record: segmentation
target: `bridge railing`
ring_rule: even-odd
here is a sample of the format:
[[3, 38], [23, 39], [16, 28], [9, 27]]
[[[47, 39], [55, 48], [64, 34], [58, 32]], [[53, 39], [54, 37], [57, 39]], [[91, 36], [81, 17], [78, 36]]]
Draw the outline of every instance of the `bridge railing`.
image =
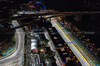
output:
[[[74, 45], [83, 56], [89, 61], [90, 59], [87, 55], [86, 51], [87, 53], [86, 49], [84, 52], [83, 48], [84, 50], [84, 47], [80, 46], [77, 40], [75, 40], [74, 36], [72, 39], [71, 37], [73, 36], [69, 36], [71, 35], [65, 33], [69, 39], [71, 39], [71, 41], [75, 43], [73, 43]], [[93, 64], [89, 62], [92, 66]], [[67, 31], [62, 30], [65, 32]]]
[[[98, 63], [99, 63], [95, 57], [93, 56], [95, 55], [91, 55], [91, 53], [89, 49], [85, 47], [87, 46], [83, 45], [82, 44], [78, 39], [79, 38], [77, 38], [72, 35], [68, 35], [72, 37], [72, 36], [74, 37], [70, 39], [72, 39], [76, 42], [73, 44], [78, 43], [75, 45], [78, 49], [80, 48], [82, 50], [78, 50], [82, 53], [82, 56], [83, 54], [85, 58], [91, 61], [89, 61], [90, 63], [91, 65], [94, 65], [92, 64], [91, 63], [94, 63], [96, 65]], [[77, 45], [78, 46], [76, 46], [76, 45]]]

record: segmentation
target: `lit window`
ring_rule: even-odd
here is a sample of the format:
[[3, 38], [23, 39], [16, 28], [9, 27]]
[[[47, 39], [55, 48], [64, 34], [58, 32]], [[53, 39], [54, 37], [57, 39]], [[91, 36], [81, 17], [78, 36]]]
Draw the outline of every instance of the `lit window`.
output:
[[61, 51], [65, 51], [64, 47], [63, 49], [62, 47]]
[[66, 55], [68, 53], [63, 53], [63, 55]]
[[62, 46], [62, 44], [58, 44], [58, 46]]

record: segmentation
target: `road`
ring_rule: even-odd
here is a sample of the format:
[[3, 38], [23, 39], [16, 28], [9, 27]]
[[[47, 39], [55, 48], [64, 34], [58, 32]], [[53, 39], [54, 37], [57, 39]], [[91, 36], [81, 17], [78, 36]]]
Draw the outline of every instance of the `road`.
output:
[[[76, 47], [76, 45], [75, 44], [79, 45], [77, 43], [78, 41], [75, 40], [75, 43], [72, 43], [71, 43], [73, 38], [75, 37], [69, 36], [68, 35], [69, 32], [68, 31], [64, 31], [62, 27], [61, 29], [61, 26], [57, 21], [56, 19], [52, 18], [51, 21], [52, 24], [57, 30], [64, 40], [68, 45], [71, 49], [75, 55], [79, 60], [83, 66], [100, 66], [100, 64], [97, 63], [99, 62], [93, 62], [97, 59], [94, 60], [93, 58], [88, 58], [93, 56], [91, 56], [92, 54], [90, 56], [86, 55], [86, 53], [90, 54], [89, 53], [88, 51], [83, 53], [79, 51], [84, 50], [86, 50], [86, 48], [84, 49]], [[85, 53], [86, 56], [84, 56]], [[71, 38], [70, 39], [70, 37], [71, 37]], [[83, 47], [83, 46], [82, 45], [82, 47]], [[91, 61], [91, 62], [90, 63], [90, 61]]]
[[28, 32], [28, 27], [26, 27], [26, 33], [28, 41], [27, 40], [26, 52], [26, 66], [31, 66], [32, 65], [31, 62], [31, 58], [30, 54], [31, 50], [31, 35], [29, 31]]
[[[17, 66], [21, 66], [22, 62], [21, 64], [23, 58], [24, 50], [24, 33], [22, 29], [20, 28], [18, 29], [16, 29], [16, 33], [17, 37], [16, 35], [17, 48], [15, 52], [11, 55], [5, 58], [1, 59], [0, 60], [0, 66], [14, 66], [14, 64], [19, 65]], [[19, 25], [17, 21], [15, 20], [13, 20], [12, 23], [13, 26]]]

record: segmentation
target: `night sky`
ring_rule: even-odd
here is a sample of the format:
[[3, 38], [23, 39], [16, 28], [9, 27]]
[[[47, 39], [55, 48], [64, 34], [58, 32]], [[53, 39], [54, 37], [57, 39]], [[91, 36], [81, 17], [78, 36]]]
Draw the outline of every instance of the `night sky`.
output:
[[50, 9], [55, 9], [61, 11], [74, 11], [72, 10], [77, 11], [75, 10], [79, 11], [77, 10], [83, 10], [81, 9], [82, 7], [82, 1], [81, 0], [77, 1], [79, 0], [52, 0], [48, 1], [45, 1], [47, 7], [52, 8]]
[[[54, 9], [59, 11], [91, 11], [91, 10], [96, 10], [97, 11], [97, 10], [100, 10], [100, 7], [98, 6], [97, 5], [99, 5], [100, 2], [96, 0], [95, 1], [90, 0], [91, 1], [90, 4], [97, 4], [97, 5], [95, 5], [97, 8], [89, 8], [89, 7], [92, 7], [92, 5], [87, 5], [88, 2], [87, 2], [87, 0], [86, 0], [86, 3], [85, 3], [85, 0], [41, 0], [44, 1], [47, 7], [47, 8]], [[32, 0], [13, 0], [15, 2], [15, 6], [21, 4], [21, 3], [28, 3], [29, 1], [32, 1]], [[33, 0], [34, 1], [34, 0]]]

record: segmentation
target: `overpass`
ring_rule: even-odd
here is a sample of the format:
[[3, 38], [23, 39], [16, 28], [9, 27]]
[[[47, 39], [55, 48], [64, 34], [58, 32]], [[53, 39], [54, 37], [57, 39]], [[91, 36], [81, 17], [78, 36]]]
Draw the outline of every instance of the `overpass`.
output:
[[[4, 18], [0, 19], [0, 24], [5, 23], [7, 23], [13, 20], [18, 20], [25, 19], [30, 17], [39, 16], [45, 16], [50, 15], [54, 17], [59, 16], [72, 16], [76, 15], [89, 14], [100, 14], [100, 11], [96, 12], [92, 11], [90, 12], [84, 11], [86, 12], [58, 12], [54, 13], [50, 12], [51, 13], [46, 12], [48, 13], [44, 13], [30, 14], [23, 14], [20, 16], [13, 17], [13, 16], [8, 18]], [[49, 18], [50, 18], [50, 17], [49, 16]]]
[[[3, 23], [9, 23], [10, 21], [12, 21], [12, 20], [21, 20], [21, 19], [32, 18], [34, 19], [35, 16], [48, 16], [48, 17], [45, 18], [45, 19], [48, 19], [48, 18], [54, 18], [54, 17], [58, 17], [58, 16], [74, 16], [74, 15], [83, 15], [83, 14], [100, 14], [100, 11], [97, 12], [91, 11], [89, 13], [88, 11], [85, 11], [85, 12], [56, 12], [56, 13], [53, 13], [51, 12], [51, 13], [46, 12], [46, 13], [37, 13], [36, 15], [34, 12], [33, 14], [22, 14], [22, 16], [20, 16], [17, 14], [17, 16], [9, 17], [9, 18], [3, 18], [3, 19], [0, 19], [0, 24], [3, 24]], [[11, 30], [13, 29], [13, 30], [19, 28], [32, 24], [33, 21], [30, 22], [26, 24], [23, 25], [17, 26], [13, 28]], [[34, 23], [39, 21], [34, 21]], [[49, 16], [48, 15], [49, 15]]]

